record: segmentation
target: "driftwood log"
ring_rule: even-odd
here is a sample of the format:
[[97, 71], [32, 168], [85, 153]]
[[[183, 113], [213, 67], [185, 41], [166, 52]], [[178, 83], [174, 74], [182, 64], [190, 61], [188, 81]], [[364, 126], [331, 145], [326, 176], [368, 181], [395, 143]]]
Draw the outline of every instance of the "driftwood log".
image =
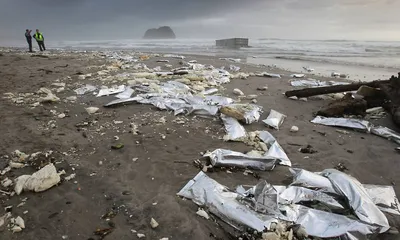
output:
[[[297, 96], [295, 97], [301, 98], [313, 96], [326, 94], [343, 92], [354, 91], [358, 90], [361, 86], [366, 86], [374, 88], [379, 89], [381, 93], [376, 95], [371, 98], [363, 98], [368, 102], [368, 106], [380, 104], [388, 111], [391, 113], [394, 123], [400, 128], [400, 72], [397, 77], [393, 76], [388, 80], [379, 80], [371, 82], [363, 82], [351, 84], [343, 85], [339, 85], [323, 87], [307, 88], [298, 90], [288, 91], [284, 93], [288, 97]], [[346, 108], [345, 104], [347, 100], [345, 98], [343, 101], [337, 102], [334, 106]], [[353, 108], [355, 103], [354, 101], [347, 102], [352, 105], [349, 109]], [[336, 115], [336, 111], [332, 115]]]
[[367, 86], [375, 88], [379, 88], [381, 84], [384, 84], [389, 83], [390, 80], [376, 80], [378, 81], [368, 82], [363, 82], [351, 84], [343, 85], [338, 85], [322, 87], [308, 88], [296, 90], [289, 91], [285, 92], [286, 97], [290, 97], [295, 96], [299, 98], [304, 98], [312, 96], [327, 94], [333, 93], [337, 93], [350, 91], [354, 91], [358, 90], [361, 86]]

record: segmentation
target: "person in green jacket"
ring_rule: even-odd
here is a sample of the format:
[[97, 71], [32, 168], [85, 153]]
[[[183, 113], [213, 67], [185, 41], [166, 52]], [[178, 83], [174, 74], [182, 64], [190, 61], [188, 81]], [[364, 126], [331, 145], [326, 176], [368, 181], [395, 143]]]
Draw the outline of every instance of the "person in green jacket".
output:
[[34, 34], [34, 38], [35, 38], [39, 46], [40, 50], [41, 51], [42, 51], [46, 50], [44, 42], [44, 38], [42, 33], [38, 31], [40, 30], [38, 29], [36, 29], [36, 33]]

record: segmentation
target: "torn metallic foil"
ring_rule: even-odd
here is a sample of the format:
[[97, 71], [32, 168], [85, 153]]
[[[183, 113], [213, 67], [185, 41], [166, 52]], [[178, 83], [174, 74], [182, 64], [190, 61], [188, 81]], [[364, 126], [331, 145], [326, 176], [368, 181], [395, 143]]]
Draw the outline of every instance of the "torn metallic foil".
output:
[[279, 128], [283, 123], [283, 122], [286, 117], [287, 116], [276, 111], [271, 109], [269, 116], [268, 115], [267, 119], [263, 120], [264, 123], [273, 128], [279, 130]]
[[291, 187], [286, 188], [279, 196], [281, 199], [287, 201], [289, 205], [290, 204], [294, 203], [294, 204], [302, 202], [308, 202], [317, 201], [322, 203], [332, 209], [344, 209], [344, 207], [333, 197], [323, 192], [310, 189], [302, 187], [293, 186], [289, 186]]
[[291, 162], [290, 160], [283, 149], [272, 135], [267, 131], [261, 131], [257, 134], [261, 141], [262, 141], [269, 147], [268, 152], [264, 155], [265, 157], [279, 160], [279, 165], [291, 166]]
[[238, 194], [230, 191], [224, 186], [209, 177], [204, 172], [199, 172], [196, 176], [185, 185], [178, 193], [179, 196], [190, 199], [198, 205], [207, 207], [210, 212], [237, 229], [244, 230], [244, 226], [254, 229], [260, 232], [264, 231], [264, 229], [269, 228], [270, 224], [277, 221], [274, 217], [258, 213], [248, 208], [237, 200]]
[[98, 88], [92, 85], [86, 84], [85, 86], [74, 90], [77, 95], [82, 95], [86, 93], [95, 91]]
[[97, 97], [106, 96], [115, 94], [120, 93], [124, 91], [125, 91], [125, 85], [119, 85], [121, 86], [116, 86], [109, 88], [104, 88], [100, 89], [98, 95], [97, 93]]
[[363, 186], [373, 202], [381, 211], [387, 212], [393, 214], [400, 215], [400, 209], [399, 202], [396, 196], [393, 186], [385, 186], [377, 185], [363, 184]]
[[341, 127], [350, 128], [363, 131], [365, 132], [369, 132], [371, 128], [372, 127], [370, 122], [363, 120], [359, 119], [341, 118], [329, 118], [320, 116], [316, 116], [311, 122], [314, 123], [329, 126], [334, 126]]
[[275, 166], [276, 160], [264, 157], [256, 157], [241, 153], [223, 149], [217, 149], [212, 152], [205, 155], [204, 156], [209, 158], [212, 165], [216, 167], [225, 167], [229, 166], [231, 167], [248, 168], [260, 170], [272, 170]]
[[337, 170], [331, 169], [327, 169], [321, 173], [331, 181], [336, 191], [347, 198], [351, 207], [359, 219], [367, 223], [374, 224], [378, 225], [382, 227], [380, 232], [384, 232], [388, 230], [389, 226], [388, 221], [386, 217], [378, 208], [373, 202], [366, 190], [358, 180], [352, 177]]
[[247, 133], [243, 126], [234, 118], [225, 116], [226, 115], [221, 114], [221, 118], [224, 124], [227, 135], [225, 137], [224, 135], [224, 140], [227, 141], [237, 141], [242, 139], [246, 137], [247, 135]]
[[332, 184], [330, 180], [325, 177], [315, 173], [302, 169], [294, 168], [290, 168], [292, 169], [289, 169], [293, 176], [293, 181], [291, 185], [294, 186], [300, 186], [313, 189], [319, 190], [323, 192], [333, 193], [337, 193]]
[[391, 129], [390, 129], [386, 127], [379, 126], [375, 127], [372, 127], [371, 132], [371, 133], [382, 137], [395, 142], [399, 144], [400, 144], [400, 134]]
[[122, 99], [126, 99], [130, 98], [134, 91], [132, 88], [128, 87], [125, 89], [126, 90], [116, 95], [117, 98]]
[[108, 107], [120, 104], [136, 102], [139, 102], [145, 99], [141, 97], [131, 97], [133, 98], [121, 99], [117, 99], [110, 102], [104, 105], [104, 107]]

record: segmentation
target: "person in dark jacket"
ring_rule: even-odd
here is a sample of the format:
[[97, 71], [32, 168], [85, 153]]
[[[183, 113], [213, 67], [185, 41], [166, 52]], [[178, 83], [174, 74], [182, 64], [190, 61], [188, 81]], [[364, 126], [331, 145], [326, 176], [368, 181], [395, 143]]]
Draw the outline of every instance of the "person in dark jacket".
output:
[[38, 29], [36, 29], [36, 33], [34, 34], [34, 38], [35, 38], [39, 46], [41, 52], [42, 51], [46, 50], [44, 43], [44, 38], [42, 33], [40, 33]]
[[26, 29], [25, 35], [27, 42], [29, 46], [29, 52], [33, 52], [32, 49], [32, 40], [31, 31], [33, 30]]

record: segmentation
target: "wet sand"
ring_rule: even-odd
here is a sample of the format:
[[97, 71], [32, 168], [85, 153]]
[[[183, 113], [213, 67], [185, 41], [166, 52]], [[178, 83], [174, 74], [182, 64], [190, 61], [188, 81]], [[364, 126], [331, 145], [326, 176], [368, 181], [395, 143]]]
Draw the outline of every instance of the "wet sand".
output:
[[[149, 105], [132, 104], [113, 108], [102, 108], [115, 97], [96, 97], [90, 94], [78, 98], [75, 104], [64, 99], [76, 95], [73, 90], [86, 83], [97, 85], [112, 85], [95, 78], [80, 80], [77, 73], [93, 73], [105, 68], [93, 66], [110, 65], [105, 59], [91, 53], [71, 54], [54, 53], [45, 58], [12, 52], [2, 52], [0, 59], [0, 95], [7, 93], [34, 93], [42, 87], [55, 88], [50, 85], [55, 82], [66, 82], [65, 91], [56, 94], [62, 101], [58, 103], [45, 104], [32, 108], [26, 103], [16, 104], [7, 99], [2, 99], [0, 107], [1, 131], [0, 148], [0, 170], [7, 166], [8, 160], [5, 156], [18, 149], [26, 153], [53, 150], [57, 170], [66, 170], [66, 176], [76, 172], [76, 178], [70, 181], [63, 181], [58, 185], [42, 193], [25, 192], [18, 196], [0, 195], [0, 217], [4, 214], [4, 208], [11, 205], [13, 217], [20, 216], [25, 220], [26, 228], [22, 232], [13, 234], [7, 230], [0, 232], [1, 239], [100, 239], [92, 233], [99, 228], [116, 227], [105, 239], [137, 239], [135, 231], [146, 235], [145, 239], [214, 239], [232, 239], [227, 233], [225, 225], [217, 225], [213, 220], [206, 220], [196, 215], [197, 207], [193, 202], [176, 197], [176, 193], [200, 171], [192, 163], [200, 157], [200, 152], [222, 148], [238, 151], [250, 151], [250, 147], [242, 143], [225, 142], [221, 139], [225, 133], [221, 121], [217, 119], [206, 119], [194, 116], [175, 116], [171, 113], [159, 110]], [[223, 86], [222, 95], [237, 98], [231, 91], [239, 87], [246, 95], [258, 94], [257, 102], [265, 109], [261, 119], [266, 119], [271, 108], [288, 115], [280, 130], [270, 130], [261, 122], [246, 126], [247, 130], [269, 130], [277, 139], [295, 166], [312, 171], [334, 168], [340, 162], [348, 168], [347, 172], [365, 184], [395, 185], [396, 194], [400, 194], [399, 156], [395, 151], [396, 144], [377, 136], [351, 131], [347, 134], [337, 132], [336, 128], [310, 124], [313, 114], [327, 102], [323, 100], [296, 101], [285, 98], [283, 93], [292, 88], [289, 83], [289, 72], [234, 63], [244, 71], [255, 72], [267, 71], [285, 74], [281, 79], [251, 77], [245, 80], [235, 79]], [[258, 183], [257, 179], [240, 171], [233, 172], [215, 171], [207, 174], [222, 184], [233, 188], [239, 184], [251, 185]], [[272, 172], [255, 171], [262, 178], [273, 184], [287, 184], [290, 174], [287, 167], [277, 166]], [[215, 67], [228, 66], [233, 63], [204, 56], [187, 56], [187, 60], [195, 59], [202, 64], [210, 64]], [[5, 175], [11, 179], [24, 174], [31, 174], [37, 170], [28, 166], [21, 169], [15, 169]], [[299, 146], [311, 145], [319, 152], [309, 155], [298, 152]], [[155, 57], [143, 62], [149, 67], [163, 66]], [[387, 117], [376, 122], [398, 131]], [[111, 210], [119, 213], [109, 221], [100, 218]], [[134, 136], [130, 131], [130, 122], [137, 124], [140, 134]], [[99, 107], [99, 113], [88, 115], [85, 108], [90, 106]], [[400, 228], [400, 220], [389, 216], [392, 226]], [[152, 217], [161, 225], [153, 230], [149, 223]], [[67, 114], [66, 118], [60, 119], [50, 111]], [[110, 150], [117, 143], [124, 143], [123, 149]], [[294, 124], [301, 129], [296, 134], [289, 131]], [[169, 59], [172, 66], [179, 66], [179, 59]], [[268, 90], [259, 92], [257, 88], [268, 84]], [[16, 207], [24, 198], [28, 198], [25, 205]], [[129, 69], [118, 71], [112, 74], [134, 71]], [[51, 120], [55, 121], [55, 128], [48, 127]], [[397, 239], [392, 236], [384, 236], [380, 239]], [[83, 127], [84, 122], [90, 123]]]

